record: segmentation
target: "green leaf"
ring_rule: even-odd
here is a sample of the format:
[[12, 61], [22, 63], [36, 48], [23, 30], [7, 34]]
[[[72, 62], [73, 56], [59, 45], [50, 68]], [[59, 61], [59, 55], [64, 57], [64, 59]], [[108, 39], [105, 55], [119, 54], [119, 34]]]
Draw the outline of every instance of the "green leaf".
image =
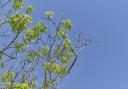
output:
[[15, 14], [17, 15], [13, 15], [9, 16], [8, 21], [11, 27], [13, 32], [20, 32], [28, 28], [27, 25], [28, 23], [32, 23], [32, 17], [27, 14]]
[[32, 12], [33, 10], [33, 6], [30, 5], [26, 7], [26, 13], [28, 14]]
[[67, 68], [66, 67], [62, 67], [62, 65], [57, 63], [53, 63], [47, 62], [43, 64], [43, 66], [44, 70], [48, 72], [52, 72], [56, 74], [61, 76], [65, 74], [67, 72]]
[[49, 89], [50, 85], [54, 83], [56, 81], [48, 77], [46, 77], [46, 82], [47, 83], [43, 84], [42, 89]]
[[40, 48], [39, 46], [39, 50], [38, 48], [40, 56], [42, 56], [47, 57], [49, 52], [49, 47], [47, 46], [41, 46]]
[[54, 12], [52, 11], [46, 11], [45, 13], [45, 17], [46, 16], [50, 18], [54, 16]]
[[66, 38], [65, 38], [62, 44], [63, 44], [63, 45], [66, 49], [67, 50], [72, 52], [74, 50], [73, 45], [71, 41], [72, 40], [70, 40]]
[[0, 68], [1, 70], [4, 66], [4, 63], [0, 63]]
[[34, 60], [39, 56], [37, 52], [33, 50], [31, 50], [27, 52], [27, 57], [28, 61], [30, 61]]
[[13, 0], [13, 8], [16, 10], [18, 10], [22, 8], [23, 6], [23, 0]]
[[15, 83], [14, 89], [30, 89], [29, 86], [29, 84], [27, 83], [17, 83], [16, 85]]
[[7, 84], [13, 80], [14, 76], [15, 75], [13, 71], [10, 71], [8, 70], [2, 74], [2, 81], [6, 83]]
[[70, 30], [72, 27], [72, 21], [69, 19], [64, 19], [66, 20], [62, 20], [62, 26], [65, 28], [63, 29]]
[[66, 32], [64, 30], [60, 29], [57, 31], [56, 38], [59, 39], [65, 36], [66, 34]]
[[40, 22], [33, 28], [36, 29], [37, 29], [41, 32], [46, 32], [47, 30], [45, 26], [42, 22]]
[[16, 51], [19, 52], [24, 52], [25, 50], [28, 46], [25, 42], [20, 41], [20, 42], [15, 43]]
[[3, 54], [1, 52], [0, 54], [0, 60], [4, 59], [3, 58]]
[[71, 52], [67, 52], [67, 53], [61, 55], [61, 59], [63, 64], [67, 64], [67, 63], [71, 62], [71, 61], [73, 58], [73, 54]]
[[46, 32], [47, 30], [45, 26], [42, 22], [40, 22], [31, 29], [27, 29], [26, 31], [27, 31], [25, 36], [24, 37], [25, 41], [29, 41], [37, 39], [41, 34], [41, 32]]

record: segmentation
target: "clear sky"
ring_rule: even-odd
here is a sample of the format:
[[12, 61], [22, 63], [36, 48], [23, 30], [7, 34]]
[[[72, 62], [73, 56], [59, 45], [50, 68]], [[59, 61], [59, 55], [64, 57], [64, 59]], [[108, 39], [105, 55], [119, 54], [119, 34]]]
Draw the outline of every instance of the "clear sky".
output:
[[65, 78], [66, 79], [61, 82], [61, 89], [128, 89], [128, 0], [26, 0], [28, 4], [33, 4], [35, 8], [35, 12], [31, 15], [34, 17], [35, 21], [39, 21], [41, 16], [43, 15], [44, 11], [49, 10], [53, 10], [55, 13], [55, 18], [59, 19], [61, 16], [72, 19], [74, 24], [73, 30], [74, 30], [83, 34], [83, 38], [87, 38], [99, 41], [96, 43], [90, 44], [80, 56], [77, 62], [77, 66], [73, 68], [72, 73]]

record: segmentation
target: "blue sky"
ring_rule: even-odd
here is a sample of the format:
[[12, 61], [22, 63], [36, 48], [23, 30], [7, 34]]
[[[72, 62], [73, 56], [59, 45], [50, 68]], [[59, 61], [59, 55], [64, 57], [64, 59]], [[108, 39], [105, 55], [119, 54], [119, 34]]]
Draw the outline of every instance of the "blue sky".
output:
[[33, 4], [35, 8], [35, 12], [31, 15], [33, 16], [35, 21], [39, 21], [41, 16], [43, 15], [44, 11], [51, 10], [55, 11], [55, 17], [57, 20], [61, 17], [71, 18], [74, 24], [73, 30], [77, 32], [81, 32], [83, 34], [83, 38], [87, 38], [95, 40], [99, 42], [90, 44], [81, 54], [77, 62], [77, 66], [74, 67], [71, 74], [66, 77], [61, 83], [61, 89], [128, 89], [128, 36], [128, 1], [126, 0], [27, 0], [28, 5], [29, 4]]

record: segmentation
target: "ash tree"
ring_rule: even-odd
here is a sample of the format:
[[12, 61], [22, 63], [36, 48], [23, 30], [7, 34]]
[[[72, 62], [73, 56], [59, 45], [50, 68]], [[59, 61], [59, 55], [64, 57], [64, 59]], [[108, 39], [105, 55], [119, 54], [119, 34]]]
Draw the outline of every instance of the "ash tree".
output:
[[61, 18], [59, 22], [57, 24], [54, 18], [54, 16], [55, 16], [53, 11], [45, 11], [44, 14], [41, 19], [38, 23], [34, 24], [33, 18], [31, 15], [34, 9], [32, 5], [26, 5], [23, 0], [0, 0], [0, 89], [57, 89], [60, 87], [58, 86], [62, 79], [64, 79], [66, 75], [70, 74], [71, 70], [74, 66], [77, 60], [78, 56], [81, 51], [86, 45], [87, 44], [85, 40], [81, 38], [80, 34], [74, 34], [75, 40], [72, 41], [71, 38], [70, 33], [73, 32], [72, 25], [73, 27], [72, 21], [69, 19], [65, 18]]

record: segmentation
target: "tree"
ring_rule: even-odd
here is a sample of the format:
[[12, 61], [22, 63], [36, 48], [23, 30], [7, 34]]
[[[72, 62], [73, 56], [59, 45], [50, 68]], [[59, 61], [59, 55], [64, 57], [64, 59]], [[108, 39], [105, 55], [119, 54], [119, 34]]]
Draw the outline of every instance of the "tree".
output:
[[[70, 19], [66, 19], [62, 18], [58, 24], [54, 22], [54, 12], [50, 11], [46, 11], [43, 18], [38, 23], [33, 25], [33, 19], [31, 16], [31, 14], [33, 10], [33, 6], [24, 4], [23, 0], [15, 0], [11, 1], [11, 0], [8, 1], [4, 0], [5, 1], [0, 0], [1, 5], [0, 7], [1, 13], [0, 18], [1, 16], [0, 23], [0, 88], [5, 89], [57, 89], [60, 82], [67, 75], [71, 72], [71, 70], [75, 64], [79, 54], [82, 48], [83, 49], [86, 45], [85, 39], [81, 39], [80, 33], [76, 38], [76, 42], [71, 41], [70, 37], [69, 36], [70, 32], [72, 32], [72, 22]], [[52, 30], [48, 28], [52, 26]], [[45, 24], [47, 21], [48, 25]], [[11, 7], [8, 6], [11, 5]]]

